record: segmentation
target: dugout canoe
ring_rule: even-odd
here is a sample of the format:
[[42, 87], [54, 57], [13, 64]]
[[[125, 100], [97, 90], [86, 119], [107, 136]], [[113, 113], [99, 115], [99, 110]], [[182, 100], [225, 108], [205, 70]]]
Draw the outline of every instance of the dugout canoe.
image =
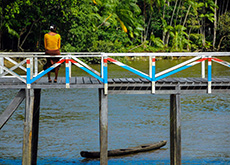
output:
[[[135, 147], [133, 147], [122, 149], [109, 150], [108, 152], [108, 156], [121, 156], [135, 153], [144, 152], [160, 149], [162, 147], [166, 145], [167, 141], [164, 140], [164, 141], [157, 142], [152, 144], [146, 144]], [[81, 151], [80, 154], [82, 157], [89, 158], [99, 158], [100, 156], [100, 152], [96, 151]]]

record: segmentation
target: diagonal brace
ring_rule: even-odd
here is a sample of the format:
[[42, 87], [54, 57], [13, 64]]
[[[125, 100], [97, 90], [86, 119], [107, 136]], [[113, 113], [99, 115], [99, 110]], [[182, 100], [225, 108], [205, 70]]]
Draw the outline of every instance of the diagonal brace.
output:
[[13, 114], [16, 110], [18, 107], [22, 102], [25, 98], [25, 90], [23, 89], [22, 88], [11, 102], [4, 112], [0, 115], [0, 129], [1, 129]]

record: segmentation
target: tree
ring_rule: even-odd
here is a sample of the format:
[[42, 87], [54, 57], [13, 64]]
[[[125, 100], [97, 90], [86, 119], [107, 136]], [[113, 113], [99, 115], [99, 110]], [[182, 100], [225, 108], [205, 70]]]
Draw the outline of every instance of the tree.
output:
[[221, 48], [222, 43], [224, 42], [224, 46], [223, 44], [222, 49], [229, 50], [230, 42], [229, 43], [230, 35], [230, 13], [229, 11], [224, 14], [225, 15], [220, 16], [218, 23], [218, 31], [220, 35], [219, 38], [220, 38], [218, 46], [218, 50], [217, 48], [218, 52]]
[[[0, 26], [0, 51], [2, 48], [2, 39], [3, 33], [9, 33], [10, 35], [18, 37], [19, 36], [17, 32], [15, 30], [13, 26], [13, 22], [15, 18], [15, 17], [20, 11], [20, 7], [23, 3], [23, 1], [21, 0], [11, 1], [3, 0], [1, 1], [0, 2], [0, 15], [1, 19]], [[26, 2], [28, 3], [27, 0]]]

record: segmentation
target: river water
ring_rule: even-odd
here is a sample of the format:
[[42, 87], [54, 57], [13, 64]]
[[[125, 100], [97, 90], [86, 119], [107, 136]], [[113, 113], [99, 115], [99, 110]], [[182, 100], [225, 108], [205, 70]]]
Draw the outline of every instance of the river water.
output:
[[[95, 151], [99, 151], [99, 124], [98, 91], [95, 89], [42, 89], [40, 120], [38, 159], [38, 164], [99, 164], [99, 159], [85, 159], [80, 156], [80, 151], [86, 150]], [[108, 144], [109, 149], [114, 149], [131, 147], [143, 144], [152, 143], [164, 140], [168, 141], [167, 145], [161, 149], [154, 151], [119, 157], [109, 158], [109, 164], [169, 164], [170, 160], [169, 127], [169, 95], [109, 95], [109, 124], [108, 131], [109, 135]], [[230, 94], [204, 94], [200, 95], [192, 94], [191, 95], [181, 95], [182, 153], [182, 160], [183, 164], [230, 164]], [[24, 102], [13, 115], [4, 127], [0, 131], [0, 164], [21, 164], [22, 154], [23, 132], [24, 108]], [[0, 115], [18, 91], [19, 90], [0, 90]], [[135, 75], [116, 66], [109, 64], [109, 77], [135, 77]], [[172, 76], [173, 77], [200, 77], [200, 64]], [[213, 64], [213, 77], [230, 77], [230, 72], [229, 68], [217, 64]], [[161, 60], [156, 62], [157, 72], [182, 62], [184, 60]], [[148, 73], [148, 61], [140, 61], [138, 62], [130, 62], [129, 65]], [[88, 75], [73, 67], [74, 76], [86, 76]], [[60, 75], [64, 74], [64, 68], [61, 68]], [[230, 61], [228, 57], [223, 59]], [[96, 64], [93, 68], [99, 68]]]

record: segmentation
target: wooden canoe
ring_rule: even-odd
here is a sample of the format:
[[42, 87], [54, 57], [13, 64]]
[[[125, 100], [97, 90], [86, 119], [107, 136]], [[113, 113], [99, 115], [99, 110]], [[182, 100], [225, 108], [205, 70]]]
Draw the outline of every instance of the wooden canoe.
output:
[[[128, 148], [124, 149], [120, 149], [110, 150], [108, 152], [108, 156], [119, 156], [131, 154], [136, 153], [149, 151], [158, 149], [166, 145], [167, 141], [164, 140], [164, 141], [157, 142], [152, 144], [146, 144], [135, 147]], [[100, 152], [94, 151], [81, 151], [80, 154], [82, 157], [91, 158], [99, 158], [100, 156]]]

